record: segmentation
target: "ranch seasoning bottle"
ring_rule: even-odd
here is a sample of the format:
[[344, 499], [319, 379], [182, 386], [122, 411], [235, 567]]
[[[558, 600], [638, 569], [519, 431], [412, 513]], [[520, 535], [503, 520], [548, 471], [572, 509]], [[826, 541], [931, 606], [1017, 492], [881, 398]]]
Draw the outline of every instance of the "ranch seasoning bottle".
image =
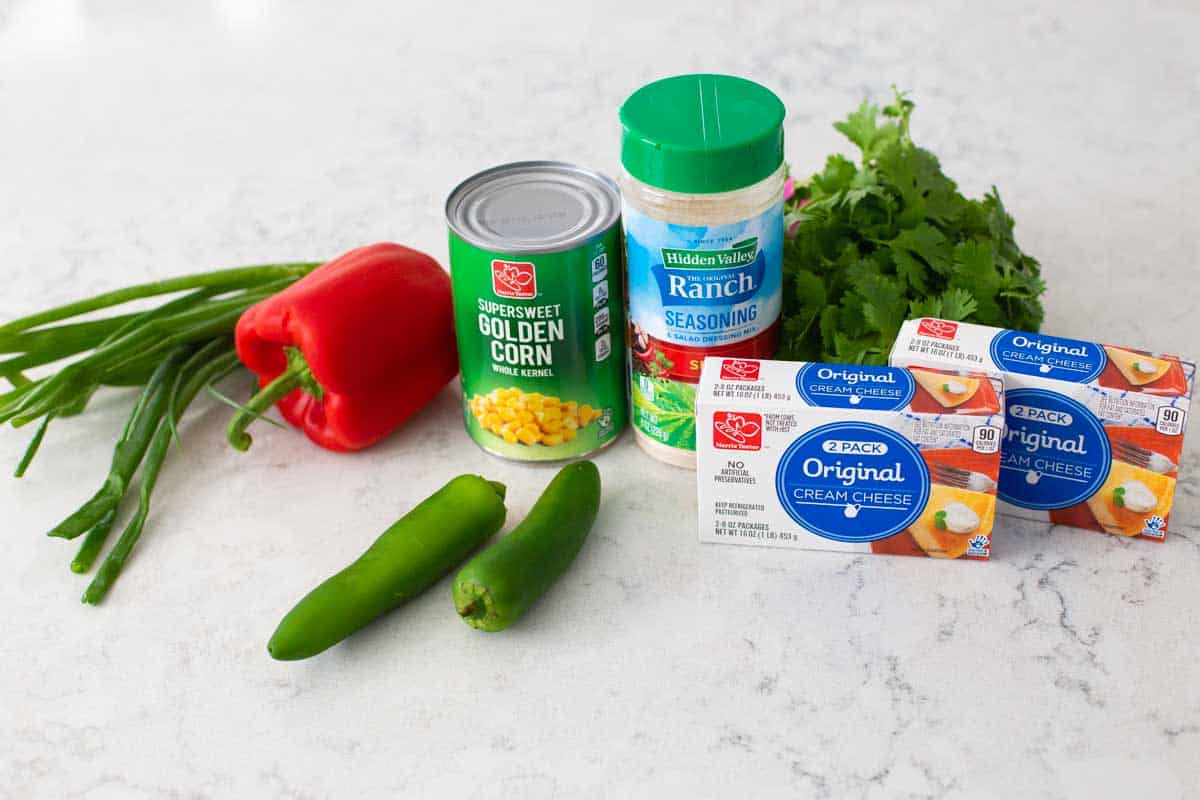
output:
[[775, 94], [759, 84], [733, 76], [694, 74], [662, 79], [638, 89], [622, 104], [622, 215], [626, 249], [632, 423], [639, 445], [655, 458], [681, 466], [695, 468], [695, 391], [704, 357], [772, 358], [778, 345], [783, 235], [783, 104]]

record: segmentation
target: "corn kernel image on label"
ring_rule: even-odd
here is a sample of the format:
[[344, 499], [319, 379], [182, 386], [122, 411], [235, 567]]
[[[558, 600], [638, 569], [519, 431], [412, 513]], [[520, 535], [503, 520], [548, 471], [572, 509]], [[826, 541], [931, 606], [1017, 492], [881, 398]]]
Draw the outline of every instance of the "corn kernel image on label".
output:
[[494, 389], [486, 395], [475, 395], [468, 400], [468, 408], [479, 424], [486, 430], [500, 437], [508, 444], [541, 445], [545, 447], [554, 447], [576, 440], [580, 431], [602, 418], [602, 412], [586, 403], [581, 405], [573, 400], [563, 402], [560, 398], [533, 392], [527, 394], [515, 387], [504, 389]]

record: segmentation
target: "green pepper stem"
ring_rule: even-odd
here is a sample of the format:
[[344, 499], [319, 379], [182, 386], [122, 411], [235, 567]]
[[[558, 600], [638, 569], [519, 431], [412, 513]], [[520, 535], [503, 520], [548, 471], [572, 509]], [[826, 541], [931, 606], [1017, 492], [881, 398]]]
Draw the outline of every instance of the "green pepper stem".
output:
[[246, 431], [249, 425], [259, 418], [274, 405], [299, 388], [320, 399], [323, 397], [323, 389], [314, 377], [308, 364], [300, 350], [296, 348], [285, 348], [288, 364], [287, 369], [265, 386], [239, 409], [227, 426], [227, 438], [231, 446], [240, 451], [247, 451], [252, 443], [252, 438]]

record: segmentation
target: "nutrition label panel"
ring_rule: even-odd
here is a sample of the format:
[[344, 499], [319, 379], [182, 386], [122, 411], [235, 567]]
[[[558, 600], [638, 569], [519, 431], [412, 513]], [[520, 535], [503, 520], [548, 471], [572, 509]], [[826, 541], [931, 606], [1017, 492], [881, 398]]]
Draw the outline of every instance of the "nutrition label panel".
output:
[[592, 291], [594, 312], [593, 319], [593, 327], [596, 338], [594, 358], [597, 363], [602, 362], [609, 358], [612, 349], [610, 327], [611, 314], [609, 309], [608, 270], [608, 254], [602, 251], [591, 260]]

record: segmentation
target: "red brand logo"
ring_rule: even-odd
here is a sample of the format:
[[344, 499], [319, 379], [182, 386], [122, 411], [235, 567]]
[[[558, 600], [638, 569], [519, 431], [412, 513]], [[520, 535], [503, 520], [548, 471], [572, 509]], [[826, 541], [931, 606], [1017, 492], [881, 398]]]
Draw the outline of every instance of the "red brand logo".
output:
[[762, 418], [760, 414], [735, 412], [716, 411], [713, 420], [713, 444], [716, 449], [756, 451], [761, 449], [762, 435]]
[[925, 318], [920, 320], [918, 327], [918, 334], [935, 338], [944, 339], [954, 339], [956, 335], [958, 323], [937, 319], [933, 319]]
[[759, 362], [739, 359], [724, 359], [721, 364], [720, 380], [743, 381], [757, 381], [759, 377], [760, 366]]
[[518, 299], [533, 299], [537, 294], [535, 269], [532, 262], [513, 262], [496, 259], [492, 261], [492, 284], [494, 294], [499, 297]]

